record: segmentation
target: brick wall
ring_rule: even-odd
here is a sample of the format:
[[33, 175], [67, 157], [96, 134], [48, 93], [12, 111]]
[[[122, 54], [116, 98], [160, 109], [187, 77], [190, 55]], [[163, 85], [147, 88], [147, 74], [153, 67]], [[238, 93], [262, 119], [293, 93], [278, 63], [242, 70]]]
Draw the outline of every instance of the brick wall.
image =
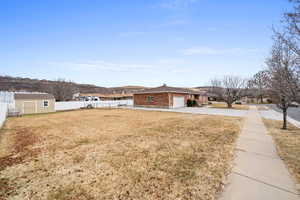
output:
[[[185, 105], [187, 105], [187, 100], [189, 99], [193, 99], [193, 95], [176, 93], [150, 93], [148, 94], [134, 94], [134, 106], [154, 107], [168, 108], [173, 106], [173, 97], [176, 96], [183, 96], [185, 100]], [[197, 101], [199, 105], [206, 104], [208, 103], [208, 99], [207, 96], [201, 96], [200, 94], [199, 99], [195, 100]], [[148, 102], [147, 99], [148, 96], [152, 96], [153, 98], [153, 102]]]
[[[169, 108], [169, 94], [167, 93], [151, 93], [147, 94], [134, 94], [134, 106], [139, 106], [152, 107]], [[153, 97], [153, 101], [151, 102], [148, 101], [148, 96], [152, 96]]]
[[197, 101], [199, 105], [204, 104], [208, 104], [208, 97], [206, 96], [199, 96], [199, 100], [197, 100]]

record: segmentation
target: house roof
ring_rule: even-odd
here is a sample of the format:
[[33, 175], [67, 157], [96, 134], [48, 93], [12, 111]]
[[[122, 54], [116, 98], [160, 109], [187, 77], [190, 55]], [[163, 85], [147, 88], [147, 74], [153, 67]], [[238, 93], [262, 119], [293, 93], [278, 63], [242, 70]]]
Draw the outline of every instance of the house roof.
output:
[[185, 88], [171, 87], [170, 87], [166, 85], [162, 85], [162, 86], [154, 88], [145, 89], [135, 93], [133, 94], [137, 94], [158, 93], [176, 93], [193, 94], [206, 95], [206, 93], [201, 91], [197, 91]]
[[80, 96], [90, 96], [106, 98], [116, 98], [127, 97], [131, 97], [134, 95], [132, 94], [109, 94], [93, 93], [87, 93], [85, 94], [81, 93]]
[[19, 99], [32, 99], [30, 100], [35, 99], [55, 99], [53, 95], [52, 94], [40, 93], [16, 93], [15, 92], [14, 97], [16, 100]]

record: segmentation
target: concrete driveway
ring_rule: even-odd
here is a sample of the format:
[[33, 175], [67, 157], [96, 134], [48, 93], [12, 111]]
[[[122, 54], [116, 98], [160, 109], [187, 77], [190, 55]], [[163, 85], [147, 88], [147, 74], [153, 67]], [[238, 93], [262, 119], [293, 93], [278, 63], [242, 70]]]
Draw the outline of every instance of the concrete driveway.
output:
[[197, 114], [218, 115], [226, 116], [243, 117], [249, 112], [246, 110], [242, 110], [224, 109], [209, 108], [203, 107], [188, 107], [172, 109], [153, 108], [134, 107], [125, 107], [128, 108], [139, 110], [150, 110], [155, 111], [174, 112], [186, 113]]

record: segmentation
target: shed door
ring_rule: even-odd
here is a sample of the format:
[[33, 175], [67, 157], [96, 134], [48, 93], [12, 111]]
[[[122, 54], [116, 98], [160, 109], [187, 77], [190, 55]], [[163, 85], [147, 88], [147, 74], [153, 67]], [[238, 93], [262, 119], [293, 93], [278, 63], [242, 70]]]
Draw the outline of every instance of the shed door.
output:
[[24, 102], [23, 105], [23, 114], [37, 113], [36, 112], [36, 106], [35, 102], [32, 101], [32, 102], [27, 101], [29, 102]]
[[173, 99], [173, 108], [177, 108], [184, 107], [185, 106], [184, 101], [184, 97], [174, 96]]

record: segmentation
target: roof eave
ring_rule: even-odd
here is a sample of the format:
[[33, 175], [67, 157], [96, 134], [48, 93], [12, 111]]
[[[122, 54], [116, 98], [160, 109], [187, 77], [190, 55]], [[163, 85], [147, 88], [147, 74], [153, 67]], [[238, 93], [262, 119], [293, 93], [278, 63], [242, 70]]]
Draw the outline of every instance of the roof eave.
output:
[[135, 93], [132, 95], [139, 94], [146, 94], [161, 93], [170, 93], [185, 94], [192, 94], [201, 95], [205, 95], [205, 94], [194, 92], [186, 92], [172, 91], [152, 91], [154, 92], [148, 91], [150, 92], [141, 92]]

